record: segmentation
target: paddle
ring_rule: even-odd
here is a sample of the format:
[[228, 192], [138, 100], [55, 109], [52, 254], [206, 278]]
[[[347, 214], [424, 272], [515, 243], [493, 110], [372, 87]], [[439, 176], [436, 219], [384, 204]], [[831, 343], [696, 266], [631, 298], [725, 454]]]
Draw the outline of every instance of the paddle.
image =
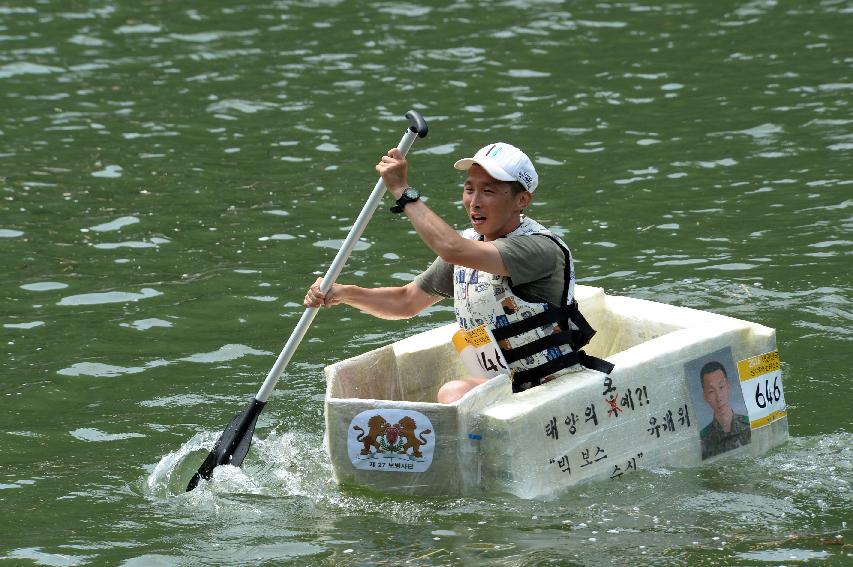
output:
[[[244, 411], [234, 416], [216, 442], [212, 450], [188, 484], [186, 491], [192, 491], [198, 484], [201, 479], [210, 479], [216, 466], [227, 464], [239, 467], [245, 458], [251, 445], [253, 434], [258, 417], [284, 370], [307, 331], [319, 309], [309, 306], [303, 314], [258, 392]], [[319, 288], [326, 294], [342, 270], [374, 212], [379, 205], [386, 189], [384, 182], [380, 178], [324, 277]], [[405, 114], [410, 124], [397, 147], [405, 156], [417, 137], [426, 137], [429, 128], [420, 113], [411, 110]]]

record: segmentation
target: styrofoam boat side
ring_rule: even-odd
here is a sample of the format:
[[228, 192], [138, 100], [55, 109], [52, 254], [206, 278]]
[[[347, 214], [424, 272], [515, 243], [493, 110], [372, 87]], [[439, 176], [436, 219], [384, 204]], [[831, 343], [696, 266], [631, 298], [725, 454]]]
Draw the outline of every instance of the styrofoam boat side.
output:
[[[703, 462], [699, 431], [710, 419], [702, 397], [698, 369], [705, 360], [720, 359], [730, 369], [738, 362], [776, 350], [774, 330], [767, 327], [707, 312], [618, 296], [606, 296], [600, 288], [577, 286], [576, 294], [585, 316], [599, 332], [586, 350], [594, 355], [606, 357], [617, 365], [610, 377], [587, 369], [571, 373], [521, 394], [513, 394], [506, 375], [491, 380], [451, 405], [434, 403], [436, 391], [444, 382], [467, 375], [450, 341], [456, 324], [446, 325], [327, 367], [326, 441], [337, 482], [417, 494], [471, 494], [483, 491], [512, 493], [525, 498], [549, 496], [585, 480], [617, 478], [638, 468], [699, 465]], [[761, 454], [787, 439], [787, 419], [782, 413], [766, 425], [753, 430], [748, 444], [707, 460], [738, 454]], [[369, 435], [369, 419], [374, 419], [375, 435]]]

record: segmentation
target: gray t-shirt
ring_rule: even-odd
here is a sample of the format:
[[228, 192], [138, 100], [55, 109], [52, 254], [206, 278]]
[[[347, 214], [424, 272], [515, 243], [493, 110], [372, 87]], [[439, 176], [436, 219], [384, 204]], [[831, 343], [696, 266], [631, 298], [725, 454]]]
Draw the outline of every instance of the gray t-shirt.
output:
[[[540, 302], [545, 301], [553, 305], [559, 305], [563, 302], [565, 258], [562, 248], [554, 241], [543, 235], [514, 235], [492, 241], [497, 248], [505, 265], [509, 272], [510, 284], [513, 290], [521, 299], [532, 302]], [[453, 298], [453, 266], [439, 257], [423, 272], [416, 277], [415, 282], [420, 289], [430, 294], [448, 298]]]

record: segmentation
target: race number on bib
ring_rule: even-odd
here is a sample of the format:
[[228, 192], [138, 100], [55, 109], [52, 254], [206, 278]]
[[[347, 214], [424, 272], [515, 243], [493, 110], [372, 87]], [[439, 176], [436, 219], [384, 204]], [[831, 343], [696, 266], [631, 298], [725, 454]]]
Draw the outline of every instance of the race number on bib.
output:
[[502, 374], [510, 374], [509, 366], [504, 359], [500, 349], [488, 328], [483, 324], [468, 331], [458, 330], [453, 337], [453, 343], [471, 377], [479, 377], [492, 378]]
[[786, 416], [787, 410], [782, 383], [780, 359], [777, 351], [773, 351], [737, 362], [737, 366], [743, 395], [748, 411], [752, 429], [756, 429]]

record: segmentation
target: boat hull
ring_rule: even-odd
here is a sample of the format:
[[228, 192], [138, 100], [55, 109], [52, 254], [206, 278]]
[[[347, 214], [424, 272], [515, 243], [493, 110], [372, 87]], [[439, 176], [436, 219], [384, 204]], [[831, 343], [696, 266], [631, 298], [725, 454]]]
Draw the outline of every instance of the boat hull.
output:
[[[451, 405], [433, 402], [441, 384], [467, 375], [450, 339], [457, 326], [448, 324], [327, 367], [326, 443], [337, 482], [379, 490], [428, 495], [470, 495], [484, 493], [510, 493], [523, 498], [550, 497], [586, 480], [614, 480], [642, 468], [699, 466], [721, 458], [762, 454], [788, 439], [787, 416], [773, 328], [697, 310], [606, 294], [601, 289], [579, 285], [576, 293], [583, 313], [599, 332], [586, 350], [591, 354], [607, 358], [616, 365], [609, 377], [588, 369], [569, 372], [544, 385], [514, 395], [506, 374], [490, 380]], [[731, 407], [735, 414], [747, 415], [752, 426], [738, 437], [710, 438], [705, 432], [714, 412], [703, 396], [700, 368], [710, 360], [723, 364], [731, 387]]]

